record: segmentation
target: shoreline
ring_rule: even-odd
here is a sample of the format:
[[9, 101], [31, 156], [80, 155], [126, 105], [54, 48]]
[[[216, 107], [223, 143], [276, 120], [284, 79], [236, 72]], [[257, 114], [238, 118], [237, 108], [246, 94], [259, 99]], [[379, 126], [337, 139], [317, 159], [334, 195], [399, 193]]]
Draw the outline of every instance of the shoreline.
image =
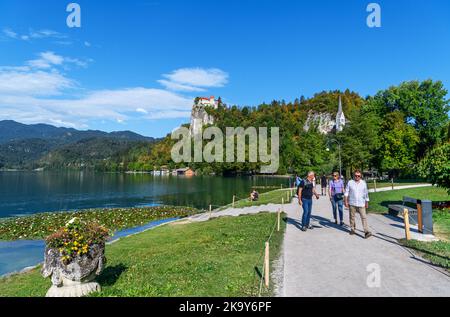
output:
[[[143, 226], [136, 227], [122, 230], [114, 233], [114, 234], [105, 245], [110, 245], [122, 240], [122, 239], [146, 232], [148, 231], [167, 224], [175, 222], [180, 220], [180, 218], [166, 218], [168, 219], [163, 219], [152, 221]], [[42, 265], [43, 261], [41, 261], [33, 265], [28, 265], [22, 268], [22, 267], [4, 274], [0, 274], [0, 279], [9, 277], [15, 275], [23, 274], [31, 271]], [[6, 253], [8, 254], [8, 249], [13, 249], [15, 244], [26, 243], [29, 241], [19, 240], [14, 241], [0, 241], [0, 247], [3, 244], [8, 244], [13, 245], [5, 248], [0, 248], [0, 259], [2, 256], [2, 249], [6, 249]], [[43, 244], [43, 247], [39, 249], [41, 249], [42, 257], [44, 256], [45, 246], [45, 240], [30, 240], [30, 243], [34, 241], [34, 244]], [[26, 258], [29, 254], [30, 249], [23, 251], [22, 257]], [[36, 245], [32, 248], [36, 249]], [[7, 259], [5, 259], [7, 264]]]

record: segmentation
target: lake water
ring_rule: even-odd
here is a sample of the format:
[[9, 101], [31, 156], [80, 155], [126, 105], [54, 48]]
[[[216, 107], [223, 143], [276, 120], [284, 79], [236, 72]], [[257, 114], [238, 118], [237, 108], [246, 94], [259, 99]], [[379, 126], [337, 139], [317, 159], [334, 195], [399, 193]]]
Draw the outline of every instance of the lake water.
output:
[[[124, 207], [166, 205], [189, 206], [207, 209], [210, 204], [216, 207], [231, 203], [234, 194], [240, 198], [247, 197], [253, 187], [266, 187], [257, 190], [263, 192], [277, 188], [289, 186], [289, 179], [268, 177], [182, 177], [164, 176], [160, 177], [147, 174], [129, 174], [74, 172], [0, 172], [0, 218], [16, 216], [24, 216], [42, 212], [68, 211], [92, 208], [111, 207]], [[44, 251], [45, 246], [43, 241], [14, 241], [10, 242], [0, 242], [0, 275], [19, 271], [27, 267], [35, 265], [43, 261]], [[144, 226], [124, 230], [116, 233], [114, 239], [126, 236], [149, 229], [160, 224], [175, 219], [166, 219], [152, 222]]]
[[[129, 174], [78, 172], [0, 172], [0, 218], [27, 215], [42, 212], [67, 211], [103, 207], [124, 207], [166, 205], [189, 206], [205, 209], [211, 204], [216, 207], [231, 203], [233, 195], [237, 195], [239, 198], [248, 197], [252, 187], [289, 187], [289, 179], [257, 176], [253, 177], [198, 177], [154, 176], [147, 174]], [[259, 193], [271, 190], [259, 188]]]

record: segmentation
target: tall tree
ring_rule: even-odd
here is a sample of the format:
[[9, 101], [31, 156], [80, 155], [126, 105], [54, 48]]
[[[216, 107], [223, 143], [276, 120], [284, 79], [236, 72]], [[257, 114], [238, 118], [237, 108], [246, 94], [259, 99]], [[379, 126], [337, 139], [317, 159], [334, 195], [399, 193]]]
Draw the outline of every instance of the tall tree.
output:
[[403, 112], [395, 111], [385, 116], [385, 120], [381, 123], [380, 136], [380, 147], [377, 154], [379, 165], [383, 171], [389, 171], [396, 175], [403, 170], [411, 169], [416, 161], [417, 146], [419, 142], [419, 137], [415, 129], [410, 125], [405, 123]]
[[441, 81], [426, 80], [422, 82], [416, 81], [405, 82], [401, 84], [379, 92], [368, 100], [371, 109], [375, 111], [382, 117], [394, 111], [401, 111], [404, 115], [405, 122], [413, 126], [416, 130], [420, 138], [420, 142], [416, 153], [418, 157], [422, 157], [427, 151], [435, 145], [440, 142], [442, 136], [441, 131], [448, 124], [449, 120], [450, 102], [447, 98], [447, 91], [444, 87]]

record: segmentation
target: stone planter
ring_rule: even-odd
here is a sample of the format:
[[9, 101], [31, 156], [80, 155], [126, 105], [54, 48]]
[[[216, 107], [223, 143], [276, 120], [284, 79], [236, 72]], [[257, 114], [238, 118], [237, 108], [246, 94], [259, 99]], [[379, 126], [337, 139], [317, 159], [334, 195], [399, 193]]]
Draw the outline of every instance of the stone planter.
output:
[[79, 256], [67, 265], [63, 263], [59, 250], [55, 249], [47, 248], [45, 252], [45, 260], [42, 275], [46, 278], [51, 277], [53, 286], [48, 290], [46, 297], [83, 297], [93, 292], [100, 291], [100, 285], [94, 281], [96, 277], [101, 274], [106, 263], [105, 252], [105, 245], [94, 245], [90, 247], [89, 252], [85, 255]]

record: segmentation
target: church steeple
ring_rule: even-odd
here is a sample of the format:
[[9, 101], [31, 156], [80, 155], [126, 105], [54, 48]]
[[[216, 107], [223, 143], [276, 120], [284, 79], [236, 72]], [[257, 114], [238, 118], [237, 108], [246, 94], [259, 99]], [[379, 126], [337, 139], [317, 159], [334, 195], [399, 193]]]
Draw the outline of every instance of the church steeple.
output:
[[341, 132], [344, 128], [346, 124], [346, 120], [345, 115], [343, 110], [341, 94], [339, 97], [339, 101], [338, 112], [336, 118], [336, 130], [337, 132]]

